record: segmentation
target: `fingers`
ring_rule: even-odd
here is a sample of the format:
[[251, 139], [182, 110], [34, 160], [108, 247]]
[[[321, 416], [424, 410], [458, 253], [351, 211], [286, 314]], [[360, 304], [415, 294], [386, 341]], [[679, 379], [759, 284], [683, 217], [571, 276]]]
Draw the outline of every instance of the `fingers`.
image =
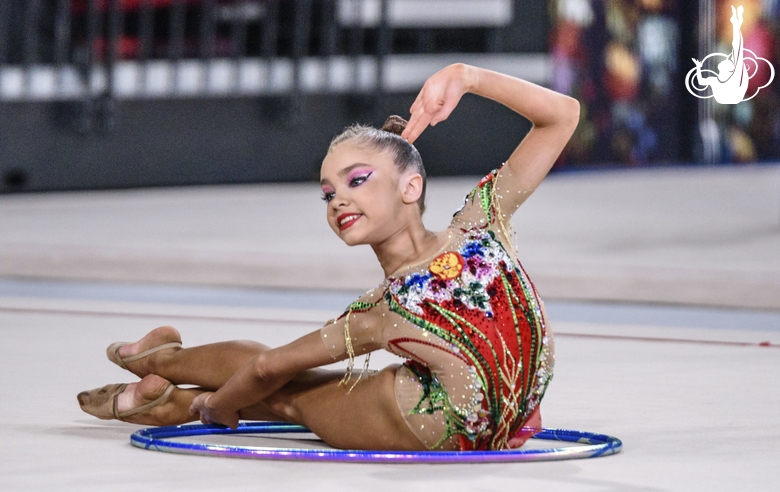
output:
[[[428, 126], [441, 109], [443, 105], [443, 101], [426, 94], [425, 86], [413, 104], [411, 110], [412, 114], [405, 130], [401, 136], [412, 144]], [[438, 120], [440, 121], [447, 118], [445, 117]]]
[[420, 117], [420, 112], [423, 108], [422, 107], [423, 93], [424, 95], [425, 88], [423, 88], [418, 94], [415, 100], [409, 109], [410, 115], [407, 125], [403, 132], [402, 131], [401, 137], [412, 143], [414, 141], [409, 139], [409, 137], [412, 133], [412, 128], [416, 126], [418, 118]]
[[189, 408], [189, 414], [194, 415], [198, 414], [201, 422], [205, 424], [211, 423], [209, 419], [208, 410], [206, 403], [210, 397], [212, 393], [203, 393], [194, 398]]
[[430, 115], [421, 107], [413, 114], [406, 128], [402, 134], [402, 137], [406, 139], [409, 143], [413, 143], [427, 127], [431, 120], [432, 116]]
[[196, 397], [191, 404], [189, 408], [189, 413], [190, 415], [194, 415], [199, 412], [200, 409], [198, 405], [199, 401], [198, 402], [198, 397]]
[[423, 98], [423, 94], [425, 89], [423, 88], [417, 96], [415, 100], [411, 106], [409, 110], [409, 113], [413, 115], [419, 108], [422, 104]]
[[453, 76], [446, 67], [432, 76], [426, 81], [410, 108], [411, 115], [407, 126], [401, 136], [412, 144], [421, 135], [429, 125], [435, 125], [447, 119], [457, 105], [464, 92], [462, 81]]
[[208, 401], [213, 393], [203, 393], [195, 398], [190, 406], [189, 411], [192, 416], [199, 412], [199, 421], [204, 424], [209, 424], [224, 425], [233, 429], [237, 428], [239, 421], [239, 417], [237, 412], [226, 412], [215, 409], [208, 408]]

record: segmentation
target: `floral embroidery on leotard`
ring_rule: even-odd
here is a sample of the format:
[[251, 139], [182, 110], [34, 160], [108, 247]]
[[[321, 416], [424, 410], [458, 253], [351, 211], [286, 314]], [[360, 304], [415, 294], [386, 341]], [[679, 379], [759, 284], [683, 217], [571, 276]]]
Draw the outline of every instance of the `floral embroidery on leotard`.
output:
[[510, 441], [529, 431], [523, 427], [538, 405], [552, 376], [548, 359], [548, 342], [537, 291], [518, 262], [514, 261], [491, 227], [492, 219], [500, 213], [493, 191], [498, 170], [487, 175], [466, 199], [479, 203], [488, 222], [461, 230], [465, 240], [457, 252], [463, 259], [463, 267], [460, 277], [442, 279], [430, 272], [416, 273], [388, 280], [385, 296], [389, 309], [426, 331], [444, 340], [449, 346], [449, 351], [466, 361], [474, 375], [476, 400], [464, 407], [454, 405], [436, 376], [417, 360], [407, 364], [423, 386], [423, 398], [412, 412], [421, 413], [443, 412], [448, 430], [439, 442], [459, 434], [461, 449], [499, 449], [508, 447]]
[[[431, 262], [406, 274], [386, 278], [381, 296], [388, 310], [439, 340], [435, 343], [403, 336], [388, 339], [386, 349], [411, 359], [404, 364], [415, 377], [422, 391], [421, 398], [409, 414], [441, 415], [446, 425], [444, 433], [432, 449], [454, 436], [458, 437], [461, 449], [501, 449], [519, 445], [532, 434], [538, 423], [538, 407], [552, 376], [552, 361], [538, 293], [513, 253], [498, 239], [496, 232], [508, 237], [494, 189], [499, 170], [493, 170], [467, 195], [466, 202], [478, 206], [479, 215], [470, 210], [470, 222], [454, 218], [450, 231], [459, 238], [452, 250], [444, 252]], [[447, 374], [446, 370], [438, 374], [428, 367], [424, 356], [414, 354], [413, 343], [444, 351], [461, 360], [468, 369], [466, 399], [456, 404], [439, 377]]]
[[[425, 330], [443, 339], [473, 368], [485, 399], [481, 403], [482, 412], [463, 412], [451, 405], [448, 398], [438, 397], [437, 403], [446, 407], [449, 431], [445, 438], [453, 434], [461, 434], [461, 449], [493, 449], [504, 448], [529, 415], [543, 394], [549, 379], [547, 373], [540, 365], [544, 360], [547, 342], [541, 317], [532, 287], [520, 270], [495, 250], [492, 230], [469, 231], [472, 238], [481, 236], [482, 254], [474, 253], [474, 271], [465, 267], [461, 277], [435, 289], [440, 280], [417, 274], [391, 282], [385, 296], [390, 309]], [[483, 263], [484, 272], [477, 281], [470, 282]], [[474, 424], [488, 418], [489, 424], [482, 429]], [[486, 251], [491, 251], [502, 260], [487, 259]], [[470, 240], [462, 250], [474, 246]], [[493, 260], [496, 264], [493, 268], [486, 268]], [[472, 433], [465, 428], [467, 423], [471, 424]]]
[[512, 264], [511, 260], [494, 236], [491, 231], [484, 229], [474, 229], [466, 233], [466, 243], [457, 253], [463, 260], [464, 264], [458, 277], [443, 279], [430, 272], [423, 274], [415, 273], [404, 278], [402, 282], [395, 281], [389, 284], [390, 291], [398, 298], [398, 302], [417, 315], [423, 314], [422, 303], [428, 301], [438, 303], [453, 302], [454, 307], [464, 306], [469, 309], [479, 309], [489, 318], [493, 315], [490, 303], [491, 292], [487, 287], [494, 281], [498, 274], [497, 266], [502, 262]]
[[459, 277], [463, 269], [463, 259], [460, 254], [453, 252], [447, 252], [440, 255], [429, 265], [429, 269], [434, 276], [441, 280], [450, 280]]

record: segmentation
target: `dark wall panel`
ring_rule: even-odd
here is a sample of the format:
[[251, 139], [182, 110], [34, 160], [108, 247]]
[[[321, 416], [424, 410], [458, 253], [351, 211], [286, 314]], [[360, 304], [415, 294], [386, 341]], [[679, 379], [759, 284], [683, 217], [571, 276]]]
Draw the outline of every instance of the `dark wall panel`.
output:
[[[84, 119], [76, 117], [83, 107], [80, 103], [44, 103], [22, 102], [0, 104], [0, 189], [4, 192], [112, 188], [147, 186], [315, 180], [329, 140], [345, 126], [354, 122], [382, 124], [381, 119], [390, 114], [405, 115], [416, 94], [387, 95], [377, 107], [355, 97], [325, 95], [302, 97], [296, 105], [288, 99], [252, 98], [198, 99], [119, 101], [113, 115], [113, 127], [109, 130], [77, 124]], [[508, 156], [530, 126], [524, 119], [498, 104], [467, 95], [449, 120], [423, 134], [418, 145], [431, 175], [480, 174], [496, 166]]]

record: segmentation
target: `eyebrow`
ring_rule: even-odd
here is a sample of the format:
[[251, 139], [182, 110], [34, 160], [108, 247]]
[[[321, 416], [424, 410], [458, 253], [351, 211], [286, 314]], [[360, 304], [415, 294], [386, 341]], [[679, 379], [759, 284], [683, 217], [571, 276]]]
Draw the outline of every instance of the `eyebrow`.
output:
[[[372, 167], [371, 164], [365, 163], [356, 163], [342, 169], [337, 173], [339, 177], [344, 176], [354, 169], [361, 167]], [[329, 180], [323, 178], [320, 183], [322, 185], [326, 184], [330, 184]]]

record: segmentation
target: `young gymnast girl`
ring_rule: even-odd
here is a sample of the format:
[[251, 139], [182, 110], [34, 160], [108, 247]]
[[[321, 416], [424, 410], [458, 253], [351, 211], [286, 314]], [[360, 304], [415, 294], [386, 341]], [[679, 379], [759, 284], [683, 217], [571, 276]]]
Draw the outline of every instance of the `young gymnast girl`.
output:
[[[342, 315], [314, 332], [277, 349], [245, 340], [182, 348], [179, 331], [167, 326], [156, 328], [135, 343], [114, 343], [106, 349], [109, 360], [142, 378], [138, 383], [110, 385], [77, 395], [81, 409], [97, 417], [148, 425], [173, 425], [195, 420], [237, 427], [239, 420], [280, 420], [308, 427], [329, 445], [338, 448], [386, 450], [492, 450], [518, 447], [542, 427], [538, 407], [553, 373], [553, 341], [542, 301], [516, 256], [508, 219], [540, 184], [575, 129], [579, 115], [578, 101], [523, 80], [462, 64], [449, 65], [429, 78], [413, 104], [409, 122], [391, 116], [382, 129], [352, 125], [332, 141], [321, 167], [321, 183], [328, 224], [347, 245], [370, 244], [384, 271], [385, 281], [348, 306]], [[422, 225], [426, 179], [420, 156], [413, 143], [425, 129], [446, 119], [467, 91], [500, 102], [532, 121], [533, 127], [504, 164], [484, 177], [468, 195], [446, 230], [432, 233]], [[353, 370], [354, 357], [383, 348], [408, 360], [375, 372]], [[346, 371], [330, 371], [318, 367], [342, 360], [348, 361]], [[198, 387], [178, 388], [179, 383]]]

